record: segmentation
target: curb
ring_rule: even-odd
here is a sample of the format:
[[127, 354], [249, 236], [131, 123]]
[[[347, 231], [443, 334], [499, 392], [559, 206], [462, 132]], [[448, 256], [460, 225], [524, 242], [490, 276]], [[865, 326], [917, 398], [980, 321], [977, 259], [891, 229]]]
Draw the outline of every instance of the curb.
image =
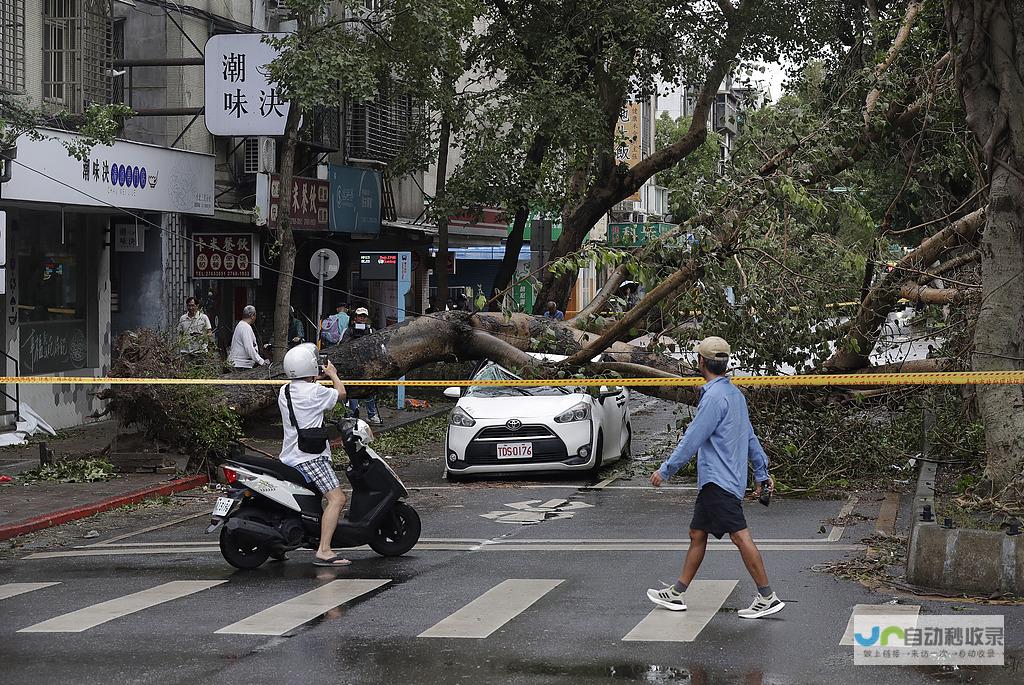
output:
[[173, 480], [163, 484], [152, 486], [89, 504], [60, 510], [30, 519], [0, 526], [0, 541], [59, 525], [123, 506], [136, 503], [148, 498], [168, 495], [196, 488], [207, 483], [209, 479], [204, 474]]

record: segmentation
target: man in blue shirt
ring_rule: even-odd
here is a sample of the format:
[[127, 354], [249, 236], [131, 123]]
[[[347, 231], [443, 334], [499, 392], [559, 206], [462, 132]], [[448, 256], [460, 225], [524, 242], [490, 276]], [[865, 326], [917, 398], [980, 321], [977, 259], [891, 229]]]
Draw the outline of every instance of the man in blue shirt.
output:
[[698, 494], [689, 533], [690, 544], [681, 573], [675, 584], [660, 590], [648, 589], [648, 598], [657, 605], [676, 611], [686, 610], [684, 593], [695, 576], [704, 557], [709, 533], [720, 539], [727, 533], [740, 552], [743, 562], [757, 586], [758, 592], [751, 606], [738, 612], [740, 618], [759, 618], [776, 613], [786, 605], [771, 590], [762, 558], [752, 538], [742, 510], [742, 502], [747, 486], [747, 461], [753, 466], [756, 482], [755, 497], [759, 496], [763, 487], [773, 488], [774, 484], [767, 470], [767, 457], [751, 426], [745, 397], [726, 377], [730, 353], [728, 342], [718, 337], [708, 337], [698, 345], [698, 369], [707, 381], [702, 388], [696, 414], [672, 454], [649, 479], [656, 488], [669, 479], [697, 454]]

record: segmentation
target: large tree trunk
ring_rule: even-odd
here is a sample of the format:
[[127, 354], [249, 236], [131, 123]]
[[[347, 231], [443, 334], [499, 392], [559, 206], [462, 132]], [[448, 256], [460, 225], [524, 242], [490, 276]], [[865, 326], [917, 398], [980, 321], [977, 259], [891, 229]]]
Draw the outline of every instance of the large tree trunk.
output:
[[[981, 245], [982, 303], [976, 327], [973, 369], [980, 371], [1024, 369], [1024, 203], [1024, 40], [1024, 4], [1002, 0], [949, 0], [946, 6], [947, 24], [956, 52], [957, 75], [968, 124], [974, 134], [989, 178], [989, 209]], [[986, 474], [998, 491], [1024, 471], [1024, 386], [1018, 385], [979, 386], [977, 390], [986, 436]]]
[[[530, 209], [528, 202], [524, 199], [522, 204], [515, 209], [512, 228], [508, 236], [502, 261], [492, 285], [493, 290], [500, 292], [508, 288], [516, 271], [520, 252], [524, 242], [525, 227], [529, 217]], [[538, 132], [535, 136], [532, 144], [526, 155], [524, 169], [524, 177], [528, 180], [527, 187], [521, 188], [521, 196], [526, 198], [531, 196], [536, 186], [535, 181], [550, 143], [550, 137]], [[498, 302], [493, 302], [491, 310], [499, 311]]]
[[288, 332], [291, 320], [290, 311], [290, 297], [295, 268], [296, 250], [291, 224], [292, 193], [299, 122], [301, 118], [301, 112], [296, 102], [290, 107], [286, 124], [281, 165], [279, 219], [278, 235], [280, 247], [278, 273], [278, 283], [273, 321], [272, 349], [275, 360], [280, 361], [288, 349]]

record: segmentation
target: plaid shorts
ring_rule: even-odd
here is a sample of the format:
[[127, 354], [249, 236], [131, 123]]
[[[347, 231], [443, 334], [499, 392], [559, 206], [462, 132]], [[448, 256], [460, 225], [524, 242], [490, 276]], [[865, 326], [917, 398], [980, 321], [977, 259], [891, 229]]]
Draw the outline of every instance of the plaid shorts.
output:
[[298, 464], [295, 467], [304, 477], [308, 482], [313, 484], [321, 493], [325, 494], [331, 490], [340, 487], [340, 482], [332, 466], [331, 458], [322, 456], [315, 459]]

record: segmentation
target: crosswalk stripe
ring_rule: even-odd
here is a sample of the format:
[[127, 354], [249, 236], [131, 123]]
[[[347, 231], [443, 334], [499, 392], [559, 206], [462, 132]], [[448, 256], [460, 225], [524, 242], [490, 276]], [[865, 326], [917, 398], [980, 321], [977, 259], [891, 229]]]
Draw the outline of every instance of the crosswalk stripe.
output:
[[115, 619], [129, 615], [162, 603], [190, 595], [226, 582], [225, 580], [213, 581], [172, 581], [138, 592], [100, 603], [50, 619], [20, 630], [17, 632], [81, 632]]
[[215, 631], [219, 634], [234, 634], [280, 636], [300, 626], [341, 605], [391, 582], [389, 579], [342, 579], [332, 581], [316, 589], [275, 605], [235, 623]]
[[31, 582], [29, 583], [14, 583], [0, 584], [0, 600], [7, 599], [21, 594], [30, 592], [59, 584], [59, 582]]
[[893, 605], [889, 604], [879, 605], [857, 604], [854, 608], [851, 614], [844, 634], [840, 642], [840, 646], [852, 646], [854, 643], [854, 620], [856, 616], [875, 615], [906, 615], [914, 617], [913, 624], [916, 625], [916, 618], [919, 614], [920, 610], [920, 605]]
[[485, 638], [528, 608], [552, 589], [562, 583], [563, 579], [509, 579], [500, 583], [422, 633], [417, 637]]
[[739, 582], [735, 580], [722, 580], [704, 581], [694, 580], [688, 587], [685, 599], [687, 606], [687, 611], [673, 611], [660, 607], [653, 610], [624, 637], [622, 641], [692, 642], [716, 614]]

